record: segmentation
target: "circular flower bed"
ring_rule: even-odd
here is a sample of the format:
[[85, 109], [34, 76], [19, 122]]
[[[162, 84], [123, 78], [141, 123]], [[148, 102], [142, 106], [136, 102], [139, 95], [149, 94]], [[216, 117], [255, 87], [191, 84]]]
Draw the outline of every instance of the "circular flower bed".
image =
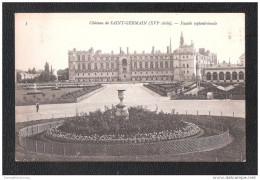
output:
[[108, 142], [121, 143], [137, 143], [152, 142], [178, 139], [196, 135], [200, 132], [200, 128], [195, 124], [182, 121], [182, 115], [177, 115], [154, 111], [150, 111], [141, 107], [129, 107], [129, 119], [119, 118], [115, 116], [115, 107], [112, 107], [112, 109], [107, 109], [103, 112], [99, 111], [91, 112], [87, 115], [72, 117], [61, 126], [57, 128], [51, 129], [47, 132], [47, 136], [54, 139], [66, 141], [87, 142], [100, 142], [104, 143]]

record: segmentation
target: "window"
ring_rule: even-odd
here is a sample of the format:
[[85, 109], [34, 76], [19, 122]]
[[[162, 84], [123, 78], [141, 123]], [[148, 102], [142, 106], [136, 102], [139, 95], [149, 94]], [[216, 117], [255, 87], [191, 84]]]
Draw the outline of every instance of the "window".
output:
[[82, 55], [82, 61], [85, 61], [85, 55]]
[[170, 61], [170, 68], [173, 68], [173, 61]]
[[146, 61], [148, 58], [146, 55], [145, 57]]
[[95, 67], [94, 67], [97, 71], [97, 63], [94, 64]]
[[79, 63], [78, 66], [78, 70], [82, 69], [81, 68]]
[[111, 65], [111, 69], [114, 69], [114, 63], [112, 61]]
[[106, 57], [106, 60], [109, 60], [109, 57]]
[[103, 63], [101, 61], [100, 68], [100, 69], [104, 69]]
[[209, 71], [206, 76], [207, 81], [208, 80], [211, 80], [211, 73]]
[[91, 57], [89, 55], [88, 58], [89, 62], [91, 59]]
[[86, 68], [85, 67], [85, 63], [82, 64], [82, 69], [85, 70]]
[[140, 56], [139, 59], [142, 60], [142, 56]]
[[151, 61], [153, 58], [153, 56], [150, 56]]
[[145, 68], [148, 68], [148, 62], [145, 62]]
[[163, 62], [161, 60], [160, 64], [160, 68], [163, 68]]
[[137, 57], [135, 55], [134, 60], [137, 60]]
[[215, 71], [213, 74], [213, 80], [218, 80], [218, 75]]
[[225, 73], [221, 72], [219, 74], [219, 80], [224, 80], [224, 74]]
[[183, 64], [183, 67], [185, 67], [185, 64]]
[[189, 64], [187, 64], [187, 68], [189, 68]]
[[103, 57], [101, 57], [100, 60], [103, 60]]
[[155, 59], [158, 60], [158, 56], [155, 56]]
[[241, 70], [239, 73], [239, 80], [244, 80], [244, 74]]
[[168, 62], [166, 60], [165, 64], [165, 68], [168, 68]]
[[188, 69], [187, 72], [188, 73], [189, 73]]
[[88, 70], [91, 70], [91, 63], [88, 63]]
[[226, 72], [226, 80], [231, 80], [231, 76], [230, 72]]
[[150, 63], [150, 68], [153, 69], [153, 62]]
[[78, 61], [80, 61], [80, 55], [77, 56]]
[[110, 63], [106, 62], [106, 69], [109, 69], [109, 64]]
[[125, 59], [123, 59], [122, 64], [122, 66], [127, 66], [127, 60]]
[[232, 80], [237, 80], [237, 72], [233, 72], [232, 75]]
[[139, 62], [139, 69], [142, 69], [142, 62]]

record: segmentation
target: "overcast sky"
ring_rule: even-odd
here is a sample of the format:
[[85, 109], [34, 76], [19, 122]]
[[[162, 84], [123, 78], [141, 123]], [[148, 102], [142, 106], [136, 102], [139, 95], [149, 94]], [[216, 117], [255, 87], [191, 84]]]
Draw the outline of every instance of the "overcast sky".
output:
[[[75, 48], [78, 50], [87, 50], [93, 47], [95, 51], [101, 49], [105, 54], [110, 52], [119, 53], [120, 46], [125, 51], [128, 46], [130, 52], [136, 51], [141, 53], [143, 51], [150, 53], [153, 45], [155, 49], [165, 53], [171, 37], [172, 45], [172, 50], [177, 49], [179, 45], [181, 30], [183, 33], [185, 43], [190, 44], [192, 39], [196, 49], [200, 48], [204, 48], [216, 53], [220, 62], [226, 61], [230, 58], [232, 63], [237, 63], [239, 57], [245, 50], [245, 29], [244, 14], [237, 14], [233, 13], [223, 14], [216, 13], [202, 14], [159, 13], [155, 14], [141, 13], [137, 14], [121, 13], [83, 13], [76, 13], [72, 14], [66, 13], [39, 13], [35, 14], [29, 13], [19, 13], [15, 15], [15, 59], [16, 69], [21, 69], [26, 70], [29, 68], [43, 69], [44, 65], [46, 61], [56, 69], [68, 68], [68, 50]], [[147, 25], [112, 25], [110, 21], [146, 21]], [[210, 22], [217, 25], [194, 25], [197, 22]], [[91, 21], [100, 22], [109, 22], [109, 24], [97, 25], [90, 24]], [[159, 21], [159, 25], [150, 25], [149, 21]], [[172, 26], [160, 24], [163, 22], [171, 22]], [[189, 23], [191, 21], [192, 25], [181, 25], [182, 22]]]

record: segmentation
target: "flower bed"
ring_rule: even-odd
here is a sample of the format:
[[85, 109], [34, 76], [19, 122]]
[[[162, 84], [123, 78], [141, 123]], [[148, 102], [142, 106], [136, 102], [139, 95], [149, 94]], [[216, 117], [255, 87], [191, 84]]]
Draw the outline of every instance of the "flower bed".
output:
[[200, 132], [200, 128], [196, 125], [192, 123], [187, 123], [182, 120], [182, 116], [178, 115], [154, 111], [150, 111], [141, 107], [129, 107], [129, 119], [124, 119], [115, 117], [115, 106], [111, 109], [106, 108], [104, 112], [99, 111], [92, 112], [88, 115], [71, 117], [60, 127], [49, 130], [46, 135], [51, 139], [70, 142], [73, 141], [79, 142], [106, 143], [110, 142], [117, 143], [138, 143], [153, 142], [178, 139], [184, 138], [198, 134]]
[[111, 143], [109, 142], [118, 143], [138, 143], [155, 142], [167, 140], [171, 140], [180, 139], [196, 135], [200, 132], [200, 128], [194, 124], [190, 123], [187, 123], [187, 126], [181, 130], [176, 131], [172, 130], [168, 131], [169, 130], [159, 132], [149, 133], [140, 133], [132, 135], [125, 135], [121, 134], [117, 135], [101, 135], [96, 134], [89, 136], [84, 136], [80, 134], [63, 132], [59, 130], [56, 128], [51, 129], [47, 131], [46, 136], [50, 138], [51, 139], [58, 141], [73, 142], [77, 142], [98, 143]]

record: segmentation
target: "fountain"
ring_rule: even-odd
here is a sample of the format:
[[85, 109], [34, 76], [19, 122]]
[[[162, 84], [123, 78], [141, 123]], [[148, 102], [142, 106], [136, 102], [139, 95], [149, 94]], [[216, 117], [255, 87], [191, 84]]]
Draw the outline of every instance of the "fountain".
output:
[[28, 92], [27, 91], [26, 95], [33, 94], [42, 94], [42, 92], [38, 90], [37, 89], [37, 85], [35, 82], [34, 85], [32, 89], [34, 89], [34, 91]]

